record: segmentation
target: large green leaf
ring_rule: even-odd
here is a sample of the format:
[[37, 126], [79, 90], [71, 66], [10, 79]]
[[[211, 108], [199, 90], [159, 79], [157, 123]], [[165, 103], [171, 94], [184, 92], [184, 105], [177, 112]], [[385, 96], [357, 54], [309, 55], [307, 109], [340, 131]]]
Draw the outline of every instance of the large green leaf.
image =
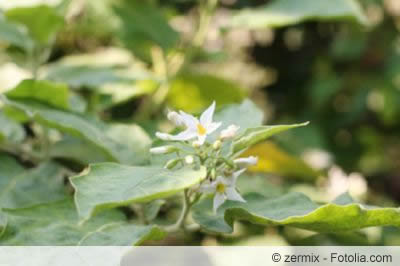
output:
[[[34, 120], [46, 126], [57, 129], [72, 136], [85, 140], [93, 145], [104, 153], [108, 160], [129, 164], [133, 164], [142, 163], [146, 158], [145, 149], [150, 143], [150, 139], [143, 130], [134, 125], [107, 125], [79, 114], [58, 110], [40, 105], [21, 101], [12, 101], [5, 98], [4, 101], [8, 105], [23, 111]], [[125, 132], [120, 132], [125, 130]]]
[[62, 158], [70, 160], [79, 163], [83, 165], [87, 165], [91, 163], [102, 162], [107, 162], [107, 156], [100, 150], [89, 142], [85, 141], [81, 139], [69, 136], [67, 136], [50, 146], [50, 156], [53, 158]]
[[10, 44], [21, 48], [27, 51], [31, 51], [33, 46], [33, 42], [29, 37], [26, 32], [25, 28], [21, 27], [18, 25], [11, 22], [7, 21], [0, 15], [0, 40]]
[[43, 45], [46, 45], [54, 39], [57, 32], [63, 25], [64, 19], [58, 14], [56, 9], [46, 5], [38, 5], [40, 6], [26, 7], [14, 8], [9, 10], [5, 13], [6, 17], [11, 21], [19, 23], [24, 25], [28, 30], [31, 37], [37, 42]]
[[52, 162], [44, 163], [36, 168], [28, 171], [23, 171], [21, 166], [20, 166], [11, 158], [2, 155], [0, 159], [4, 164], [5, 168], [0, 169], [0, 208], [19, 208], [26, 207], [41, 203], [49, 202], [62, 199], [65, 197], [65, 193], [62, 172], [62, 168], [58, 165]]
[[197, 204], [194, 208], [193, 219], [205, 229], [210, 231], [224, 233], [231, 233], [233, 230], [233, 224], [235, 220], [247, 221], [255, 224], [264, 225], [286, 225], [319, 232], [341, 232], [345, 231], [356, 230], [367, 227], [378, 226], [395, 226], [400, 227], [400, 208], [382, 208], [367, 206], [354, 202], [349, 196], [345, 195], [340, 197], [335, 201], [329, 204], [319, 205], [310, 200], [308, 197], [300, 193], [292, 193], [276, 198], [266, 198], [258, 194], [248, 194], [245, 198], [247, 203], [240, 203], [229, 201], [224, 204], [215, 215], [212, 210], [212, 199], [209, 198]]
[[214, 117], [214, 120], [218, 122], [222, 122], [222, 124], [215, 134], [219, 134], [222, 130], [226, 128], [230, 125], [234, 124], [240, 127], [238, 134], [244, 132], [247, 128], [251, 128], [261, 126], [263, 122], [264, 116], [263, 111], [256, 106], [252, 101], [248, 100], [244, 100], [241, 104], [232, 104], [225, 107], [217, 112]]
[[7, 217], [0, 209], [0, 239], [5, 230], [7, 225]]
[[108, 83], [125, 82], [131, 82], [134, 80], [123, 76], [117, 72], [116, 68], [108, 67], [98, 67], [86, 65], [73, 66], [59, 65], [50, 66], [49, 72], [46, 77], [48, 79], [60, 82], [64, 82], [70, 85], [70, 86], [78, 88], [83, 87], [95, 88]]
[[252, 29], [267, 27], [280, 27], [299, 23], [312, 20], [329, 21], [335, 21], [348, 20], [355, 21], [361, 24], [366, 24], [367, 21], [360, 6], [356, 0], [284, 0], [276, 0], [258, 8], [254, 8], [241, 11], [233, 17], [232, 26], [237, 27], [244, 27]]
[[127, 205], [136, 202], [144, 202], [173, 195], [182, 190], [198, 183], [206, 177], [206, 171], [203, 167], [199, 170], [194, 170], [189, 168], [185, 168], [175, 171], [170, 170], [158, 167], [134, 167], [121, 165], [113, 163], [103, 163], [92, 165], [80, 175], [69, 179], [75, 189], [75, 201], [81, 221], [87, 220], [95, 213], [104, 209]]
[[116, 224], [112, 224], [106, 225], [100, 228], [92, 233], [87, 234], [79, 243], [79, 245], [84, 246], [120, 246], [139, 245], [143, 242], [147, 240], [158, 240], [163, 238], [167, 233], [156, 226], [141, 226], [132, 224], [122, 223], [118, 223]]
[[121, 22], [120, 31], [120, 36], [125, 45], [137, 55], [145, 59], [150, 59], [150, 49], [155, 45], [157, 45], [163, 49], [166, 50], [173, 48], [177, 43], [179, 39], [179, 35], [169, 24], [161, 9], [155, 5], [153, 5], [151, 1], [133, 0], [125, 0], [119, 2], [114, 8], [115, 13], [119, 18]]
[[[127, 245], [138, 244], [147, 239], [159, 239], [162, 235], [161, 230], [156, 227], [145, 227], [137, 226], [127, 231], [125, 222], [126, 218], [122, 213], [116, 210], [111, 210], [103, 213], [95, 217], [83, 225], [78, 225], [78, 217], [75, 209], [72, 200], [64, 200], [46, 204], [37, 205], [29, 208], [17, 209], [6, 209], [4, 210], [7, 215], [9, 220], [7, 229], [0, 240], [0, 245], [54, 245], [76, 245], [80, 243], [83, 245]], [[112, 225], [113, 231], [124, 230], [132, 235], [125, 235], [124, 241], [120, 239], [121, 234], [109, 235], [107, 238], [100, 233], [109, 227], [107, 225]]]
[[28, 80], [24, 80], [16, 87], [12, 90], [6, 93], [7, 97], [14, 100], [25, 99], [34, 100], [47, 105], [60, 109], [69, 109], [70, 103], [69, 89], [66, 85], [47, 81]]
[[253, 128], [249, 128], [241, 135], [233, 141], [232, 148], [232, 154], [237, 154], [244, 151], [252, 146], [256, 144], [264, 141], [272, 136], [285, 131], [295, 128], [305, 126], [309, 123], [307, 122], [305, 123], [289, 125], [262, 126]]
[[168, 98], [168, 104], [173, 108], [190, 112], [198, 112], [206, 108], [215, 100], [220, 105], [240, 102], [245, 98], [246, 94], [243, 88], [240, 87], [232, 82], [220, 78], [212, 75], [206, 74], [186, 73], [179, 76], [172, 81], [169, 89]]
[[20, 142], [24, 139], [26, 134], [23, 127], [21, 125], [5, 116], [1, 111], [0, 114], [0, 143], [5, 140], [16, 143]]
[[122, 159], [120, 163], [137, 165], [149, 162], [150, 155], [149, 151], [152, 142], [150, 137], [148, 135], [142, 128], [137, 125], [133, 124], [112, 124], [107, 127], [106, 132], [107, 136], [117, 143], [121, 144], [122, 146], [119, 150], [119, 155]]

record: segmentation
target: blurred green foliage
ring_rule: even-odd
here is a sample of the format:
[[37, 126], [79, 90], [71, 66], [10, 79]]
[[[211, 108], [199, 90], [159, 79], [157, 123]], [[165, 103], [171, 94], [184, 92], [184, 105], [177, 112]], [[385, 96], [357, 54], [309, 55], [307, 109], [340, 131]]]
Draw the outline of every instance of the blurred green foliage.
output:
[[[62, 165], [71, 176], [93, 162], [112, 161], [135, 165], [149, 164], [150, 160], [148, 152], [154, 132], [161, 129], [168, 131], [172, 126], [162, 119], [167, 108], [199, 113], [215, 99], [221, 112], [217, 115], [229, 117], [229, 123], [260, 124], [262, 117], [253, 112], [253, 103], [246, 101], [240, 106], [240, 115], [223, 106], [250, 98], [265, 112], [266, 124], [283, 124], [310, 121], [310, 125], [275, 138], [277, 144], [263, 142], [246, 152], [260, 156], [260, 164], [251, 169], [258, 174], [247, 177], [255, 183], [240, 181], [241, 190], [277, 197], [288, 191], [302, 191], [315, 201], [329, 201], [339, 194], [336, 189], [342, 185], [361, 200], [373, 205], [395, 206], [400, 200], [400, 5], [399, 0], [261, 0], [257, 1], [245, 0], [196, 1], [192, 0], [61, 0], [57, 1], [32, 1], [31, 5], [24, 5], [19, 1], [0, 1], [0, 92], [8, 98], [0, 103], [0, 181], [11, 180], [24, 168], [29, 173]], [[221, 236], [210, 238], [200, 234], [192, 237], [195, 244], [232, 244], [273, 243], [322, 245], [329, 244], [400, 244], [400, 232], [395, 228], [374, 229], [342, 234], [311, 234], [298, 229], [264, 229], [244, 223], [239, 225], [232, 238]], [[162, 203], [155, 206], [150, 219], [170, 221], [176, 206]], [[10, 219], [22, 224], [24, 217], [35, 220], [34, 229], [37, 234], [43, 225], [28, 214], [18, 215], [10, 211]], [[63, 244], [76, 244], [85, 232], [75, 227], [71, 241]], [[51, 212], [57, 205], [70, 206], [70, 201], [53, 204], [46, 199], [35, 203], [49, 204]], [[17, 231], [15, 241], [5, 230], [8, 243], [17, 243], [25, 235]], [[6, 227], [5, 215], [0, 211], [0, 236]], [[158, 228], [144, 227], [136, 241], [153, 231]], [[115, 220], [122, 214], [111, 212], [110, 217], [99, 217], [101, 221]], [[39, 161], [56, 160], [57, 166], [51, 164], [39, 167]], [[68, 210], [68, 219], [76, 221], [76, 217]], [[55, 195], [68, 194], [57, 187]], [[37, 188], [28, 188], [36, 195], [42, 192]], [[345, 172], [331, 171], [335, 167], [341, 167]], [[179, 239], [165, 244], [182, 244]], [[33, 238], [23, 244], [37, 244]], [[126, 225], [125, 230], [137, 230]], [[133, 215], [133, 210], [123, 210]], [[73, 190], [67, 184], [65, 190]]]

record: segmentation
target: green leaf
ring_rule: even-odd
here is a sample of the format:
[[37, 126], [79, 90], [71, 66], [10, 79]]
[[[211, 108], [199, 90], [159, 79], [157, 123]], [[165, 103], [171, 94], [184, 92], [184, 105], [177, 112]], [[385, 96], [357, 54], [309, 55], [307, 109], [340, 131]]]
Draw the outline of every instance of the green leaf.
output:
[[6, 94], [7, 97], [13, 100], [18, 100], [25, 99], [34, 100], [39, 102], [59, 109], [63, 109], [68, 110], [70, 105], [69, 91], [68, 87], [63, 84], [55, 83], [47, 81], [28, 80], [24, 80], [16, 87], [12, 90], [8, 91]]
[[0, 113], [0, 126], [1, 124], [0, 131], [0, 143], [5, 140], [15, 143], [18, 143], [24, 140], [26, 135], [24, 128], [19, 124], [5, 116], [1, 111]]
[[[79, 244], [84, 245], [136, 245], [145, 240], [157, 240], [163, 236], [162, 231], [156, 227], [129, 226], [126, 222], [126, 218], [120, 211], [112, 210], [103, 213], [94, 217], [88, 222], [83, 225], [78, 225], [78, 217], [72, 200], [64, 200], [51, 203], [36, 205], [30, 208], [14, 209], [5, 209], [4, 211], [8, 216], [9, 221], [8, 226], [1, 239], [0, 245], [16, 245], [31, 246], [42, 245], [53, 246], [57, 245], [62, 246], [75, 245]], [[121, 240], [122, 232], [128, 233]], [[116, 235], [109, 235], [111, 229]]]
[[218, 135], [222, 130], [227, 128], [230, 125], [234, 124], [240, 127], [238, 134], [242, 133], [248, 128], [257, 127], [262, 125], [264, 117], [263, 111], [256, 106], [252, 101], [246, 99], [242, 103], [238, 104], [232, 104], [225, 107], [217, 112], [214, 117], [214, 121], [222, 122], [222, 124], [215, 134]]
[[179, 34], [169, 25], [167, 20], [162, 11], [163, 10], [149, 1], [135, 0], [125, 0], [114, 6], [114, 12], [119, 18], [121, 22], [120, 30], [119, 34], [126, 47], [130, 49], [138, 56], [145, 59], [150, 59], [150, 50], [152, 46], [157, 45], [163, 49], [168, 50], [174, 47], [177, 43], [179, 39]]
[[150, 158], [149, 150], [152, 142], [150, 137], [148, 135], [142, 128], [137, 125], [133, 124], [128, 125], [124, 124], [112, 124], [108, 126], [106, 132], [107, 136], [111, 138], [115, 143], [120, 143], [122, 147], [119, 150], [119, 157], [123, 158], [119, 162], [126, 164], [140, 165], [148, 162]]
[[308, 125], [308, 122], [305, 123], [289, 125], [262, 126], [253, 128], [249, 128], [241, 135], [233, 141], [231, 153], [235, 155], [244, 151], [252, 146], [256, 144], [264, 141], [272, 136], [285, 131], [291, 129]]
[[151, 225], [152, 226], [142, 226], [130, 224], [125, 224], [119, 223], [117, 224], [112, 224], [106, 225], [100, 228], [94, 232], [86, 235], [79, 243], [79, 245], [84, 246], [120, 246], [139, 245], [145, 241], [150, 240], [159, 240], [165, 237], [166, 232], [160, 229], [159, 227]]
[[367, 24], [367, 20], [360, 6], [356, 0], [295, 0], [276, 0], [272, 2], [257, 8], [248, 9], [241, 11], [233, 17], [231, 24], [234, 27], [245, 27], [251, 29], [255, 29], [267, 27], [281, 27], [296, 24], [307, 21], [337, 21], [348, 20], [357, 22], [364, 25]]
[[171, 83], [168, 94], [168, 104], [173, 108], [193, 113], [198, 112], [206, 108], [215, 100], [218, 105], [222, 105], [241, 102], [245, 98], [246, 94], [243, 88], [241, 88], [232, 82], [220, 78], [212, 75], [207, 74], [185, 73], [174, 79]]
[[199, 170], [185, 168], [175, 171], [157, 167], [135, 167], [127, 166], [111, 163], [103, 163], [92, 165], [80, 175], [69, 179], [75, 189], [75, 201], [81, 221], [87, 220], [94, 214], [104, 209], [127, 205], [137, 202], [144, 202], [167, 197], [175, 194], [198, 183], [206, 177], [206, 171], [203, 167]]
[[62, 27], [64, 23], [64, 19], [57, 13], [56, 9], [46, 5], [38, 5], [40, 6], [14, 8], [6, 11], [5, 15], [8, 20], [18, 23], [23, 24], [28, 30], [31, 37], [36, 41], [42, 45], [46, 45], [53, 41], [58, 30]]
[[[141, 162], [147, 158], [143, 151], [150, 141], [146, 133], [135, 125], [107, 125], [76, 113], [71, 113], [46, 107], [32, 103], [28, 103], [21, 101], [14, 101], [4, 98], [4, 102], [8, 105], [23, 111], [34, 120], [42, 124], [81, 139], [90, 143], [103, 152], [107, 159], [112, 161], [130, 164]], [[121, 133], [121, 129], [126, 131]]]
[[26, 29], [14, 23], [7, 21], [1, 16], [0, 17], [0, 40], [5, 41], [5, 42], [10, 44], [21, 48], [27, 51], [31, 51], [33, 47], [33, 42], [29, 37], [26, 32]]
[[70, 160], [79, 163], [83, 165], [87, 165], [91, 163], [102, 162], [107, 162], [107, 157], [104, 153], [91, 143], [78, 138], [75, 138], [70, 136], [66, 136], [61, 140], [51, 145], [49, 154], [53, 158], [62, 158]]
[[62, 168], [55, 163], [51, 162], [44, 163], [39, 166], [38, 167], [28, 171], [23, 171], [21, 166], [19, 166], [13, 159], [3, 155], [0, 158], [3, 164], [4, 159], [5, 168], [0, 170], [0, 208], [19, 208], [26, 207], [41, 203], [49, 202], [65, 198], [66, 194], [64, 188], [62, 172]]
[[[247, 221], [255, 224], [264, 225], [283, 225], [296, 227], [313, 231], [329, 233], [350, 231], [368, 227], [379, 226], [395, 226], [400, 227], [400, 208], [381, 208], [362, 205], [353, 201], [349, 201], [348, 196], [343, 196], [335, 202], [321, 205], [316, 204], [303, 194], [299, 193], [292, 193], [276, 198], [269, 198], [256, 194], [249, 194], [245, 196], [247, 203], [241, 203], [229, 201], [222, 205], [217, 214], [214, 214], [212, 210], [212, 199], [209, 198], [197, 204], [194, 208], [193, 219], [205, 229], [210, 231], [222, 233], [231, 233], [233, 230], [233, 224], [235, 220]], [[348, 198], [343, 202], [343, 197]]]
[[84, 87], [95, 88], [108, 83], [124, 82], [125, 83], [134, 81], [134, 79], [126, 77], [118, 73], [115, 68], [109, 67], [98, 67], [86, 65], [71, 66], [63, 65], [55, 65], [50, 67], [49, 71], [47, 74], [46, 79], [53, 80], [59, 82], [63, 82], [73, 87], [78, 88]]
[[0, 240], [6, 228], [7, 224], [7, 217], [0, 209]]

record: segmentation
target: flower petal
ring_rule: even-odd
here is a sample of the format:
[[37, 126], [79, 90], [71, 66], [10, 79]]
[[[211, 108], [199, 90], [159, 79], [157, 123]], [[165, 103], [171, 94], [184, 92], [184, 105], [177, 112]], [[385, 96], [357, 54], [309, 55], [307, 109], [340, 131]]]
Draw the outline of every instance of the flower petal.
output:
[[197, 136], [196, 133], [189, 129], [186, 130], [174, 136], [172, 136], [171, 140], [183, 141], [190, 140], [196, 137]]
[[228, 186], [230, 185], [230, 183], [229, 179], [226, 178], [221, 176], [217, 176], [216, 180], [214, 181], [216, 184], [221, 183]]
[[214, 213], [216, 213], [218, 208], [226, 201], [226, 198], [224, 194], [220, 193], [216, 193], [214, 197], [213, 203], [213, 207]]
[[180, 111], [180, 114], [184, 124], [186, 125], [186, 127], [194, 131], [197, 131], [197, 126], [199, 123], [198, 119], [195, 117], [182, 111]]
[[226, 189], [225, 193], [226, 195], [228, 200], [238, 201], [241, 202], [246, 202], [239, 193], [238, 193], [234, 187], [229, 187], [227, 188]]
[[203, 145], [206, 139], [207, 135], [198, 135], [198, 141], [197, 142], [200, 146]]
[[155, 134], [157, 138], [158, 138], [165, 141], [172, 140], [173, 136], [169, 134], [160, 132], [156, 132], [156, 134]]
[[183, 126], [185, 124], [183, 119], [181, 115], [174, 111], [169, 111], [167, 117], [167, 118], [177, 126]]
[[215, 193], [216, 189], [216, 183], [204, 183], [206, 184], [202, 184], [199, 189], [200, 192], [207, 194]]
[[205, 110], [202, 114], [200, 118], [200, 123], [205, 126], [206, 125], [211, 124], [212, 122], [213, 117], [215, 109], [216, 104], [215, 101], [214, 101], [209, 108]]
[[234, 187], [236, 183], [239, 176], [247, 170], [246, 168], [239, 170], [233, 173], [232, 176], [232, 184]]
[[215, 123], [207, 124], [206, 126], [207, 134], [211, 134], [212, 133], [222, 125], [222, 123], [220, 122], [213, 122]]

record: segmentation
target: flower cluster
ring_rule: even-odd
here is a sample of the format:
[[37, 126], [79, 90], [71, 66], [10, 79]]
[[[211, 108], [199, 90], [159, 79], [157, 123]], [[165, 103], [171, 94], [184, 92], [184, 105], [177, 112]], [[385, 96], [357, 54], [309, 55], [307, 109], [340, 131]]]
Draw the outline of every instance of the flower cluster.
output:
[[[245, 202], [236, 187], [236, 182], [238, 178], [248, 167], [257, 163], [258, 159], [252, 156], [245, 158], [232, 158], [233, 155], [225, 154], [223, 147], [229, 144], [236, 136], [240, 128], [235, 125], [230, 125], [225, 129], [218, 131], [223, 122], [214, 122], [213, 119], [216, 105], [214, 101], [212, 105], [201, 114], [200, 118], [195, 117], [182, 111], [178, 112], [172, 111], [168, 112], [168, 119], [178, 127], [182, 127], [183, 131], [175, 135], [159, 132], [155, 133], [157, 137], [162, 140], [171, 142], [170, 145], [152, 148], [150, 152], [154, 154], [160, 154], [177, 153], [177, 158], [172, 159], [166, 163], [165, 168], [172, 169], [179, 165], [192, 164], [204, 165], [207, 169], [207, 178], [201, 183], [199, 187], [192, 188], [192, 192], [197, 193], [197, 195], [208, 194], [214, 194], [214, 212], [227, 200]], [[181, 145], [190, 149], [185, 149]]]

